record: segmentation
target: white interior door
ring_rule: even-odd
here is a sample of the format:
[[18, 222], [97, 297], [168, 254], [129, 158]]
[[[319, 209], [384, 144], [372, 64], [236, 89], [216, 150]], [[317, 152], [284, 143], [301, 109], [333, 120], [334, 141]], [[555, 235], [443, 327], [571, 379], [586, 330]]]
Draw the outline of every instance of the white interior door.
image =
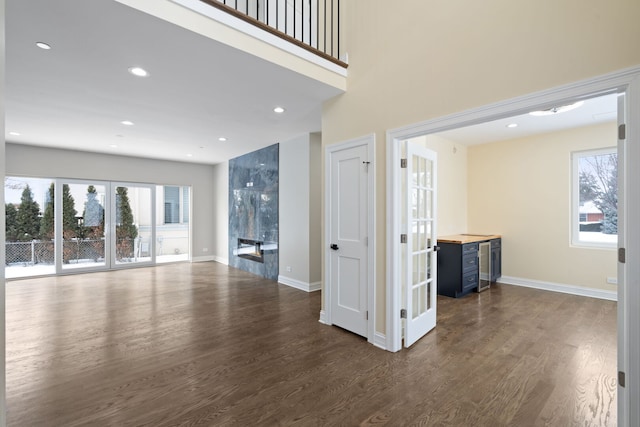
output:
[[368, 258], [367, 247], [368, 213], [368, 180], [367, 176], [368, 164], [368, 152], [366, 144], [330, 152], [330, 204], [328, 261], [330, 265], [330, 297], [331, 323], [367, 338], [368, 315], [367, 310]]
[[407, 188], [406, 206], [407, 244], [405, 253], [406, 271], [405, 306], [406, 311], [405, 338], [404, 342], [407, 348], [436, 326], [437, 278], [437, 272], [436, 245], [437, 241], [436, 226], [436, 153], [415, 143], [407, 142], [406, 188]]

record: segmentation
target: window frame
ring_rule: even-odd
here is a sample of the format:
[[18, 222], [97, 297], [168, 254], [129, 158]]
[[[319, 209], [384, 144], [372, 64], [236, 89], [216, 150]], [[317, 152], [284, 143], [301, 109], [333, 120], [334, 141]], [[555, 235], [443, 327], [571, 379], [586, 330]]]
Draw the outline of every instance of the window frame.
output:
[[618, 154], [617, 146], [610, 146], [601, 148], [577, 151], [571, 152], [571, 207], [570, 212], [571, 236], [571, 245], [575, 247], [616, 250], [618, 243], [617, 239], [612, 242], [603, 242], [580, 240], [580, 186], [579, 181], [580, 159], [586, 157], [590, 157], [602, 155]]

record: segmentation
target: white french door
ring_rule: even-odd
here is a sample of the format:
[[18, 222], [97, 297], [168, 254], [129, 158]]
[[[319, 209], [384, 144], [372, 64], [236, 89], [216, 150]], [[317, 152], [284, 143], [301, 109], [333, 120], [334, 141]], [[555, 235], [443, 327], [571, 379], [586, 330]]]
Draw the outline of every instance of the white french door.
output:
[[420, 145], [407, 141], [406, 154], [407, 162], [405, 171], [406, 195], [406, 248], [404, 252], [405, 272], [405, 287], [404, 291], [406, 316], [404, 344], [407, 348], [436, 326], [437, 279], [436, 188], [437, 165], [436, 153]]

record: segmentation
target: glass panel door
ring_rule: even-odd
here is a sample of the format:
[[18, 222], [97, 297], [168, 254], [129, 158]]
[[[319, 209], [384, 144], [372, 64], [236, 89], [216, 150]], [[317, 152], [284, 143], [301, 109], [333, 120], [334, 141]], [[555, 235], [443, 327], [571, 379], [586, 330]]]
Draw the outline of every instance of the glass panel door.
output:
[[113, 265], [122, 266], [155, 262], [154, 248], [155, 232], [153, 225], [155, 216], [154, 207], [155, 191], [154, 187], [149, 185], [114, 183], [112, 194], [114, 198], [113, 209], [113, 221], [115, 232], [111, 235], [113, 260]]
[[406, 288], [405, 292], [407, 316], [405, 327], [405, 346], [409, 346], [436, 326], [436, 297], [437, 293], [436, 250], [436, 153], [420, 145], [407, 141], [407, 147], [406, 191], [407, 195], [405, 212], [406, 216], [407, 237], [406, 242]]
[[62, 240], [63, 244], [61, 270], [66, 271], [73, 269], [103, 269], [107, 267], [106, 252], [105, 225], [108, 220], [105, 209], [108, 203], [107, 196], [108, 184], [103, 182], [73, 181], [67, 180], [62, 182]]

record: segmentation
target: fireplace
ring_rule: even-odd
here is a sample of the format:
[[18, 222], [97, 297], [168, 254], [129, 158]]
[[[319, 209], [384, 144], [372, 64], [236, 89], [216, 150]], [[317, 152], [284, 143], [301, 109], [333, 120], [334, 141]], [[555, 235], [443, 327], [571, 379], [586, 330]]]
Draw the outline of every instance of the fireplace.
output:
[[236, 255], [239, 257], [262, 263], [264, 263], [264, 257], [263, 242], [255, 240], [242, 238], [237, 238], [237, 246]]

